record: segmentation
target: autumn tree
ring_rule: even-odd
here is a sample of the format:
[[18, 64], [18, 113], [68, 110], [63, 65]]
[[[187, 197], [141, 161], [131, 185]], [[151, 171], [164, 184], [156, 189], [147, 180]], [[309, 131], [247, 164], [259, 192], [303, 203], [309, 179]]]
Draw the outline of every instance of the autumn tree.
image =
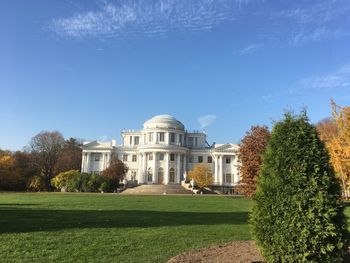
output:
[[205, 187], [209, 186], [213, 183], [213, 179], [212, 172], [209, 166], [204, 164], [199, 164], [195, 166], [193, 170], [189, 172], [188, 176], [189, 178], [194, 180], [195, 183], [199, 188], [201, 190]]
[[61, 154], [63, 146], [65, 141], [62, 135], [57, 131], [43, 131], [32, 138], [29, 146], [32, 154], [34, 155], [41, 172], [41, 175], [45, 181], [45, 183], [47, 190], [52, 190], [51, 184], [50, 180], [51, 180], [54, 174], [54, 169], [57, 162]]
[[331, 161], [337, 174], [339, 175], [343, 187], [344, 193], [347, 199], [349, 198], [350, 178], [350, 106], [344, 107], [338, 105], [333, 101], [331, 101], [333, 120], [336, 125], [337, 129], [337, 135], [332, 138], [327, 144], [331, 157]]
[[75, 138], [69, 138], [69, 139], [65, 141], [63, 146], [59, 157], [55, 165], [55, 174], [59, 174], [59, 173], [71, 170], [81, 170], [82, 154], [82, 150], [81, 148], [82, 142]]
[[326, 262], [333, 263], [343, 262], [346, 250], [348, 246], [346, 221], [339, 183], [335, 176], [334, 171], [329, 161], [329, 156], [323, 142], [319, 138], [315, 127], [310, 124], [305, 112], [297, 116], [287, 113], [284, 119], [274, 125], [267, 147], [263, 155], [263, 162], [258, 182], [257, 190], [254, 197], [255, 203], [250, 218], [253, 235], [265, 258], [266, 262]]
[[22, 190], [25, 188], [25, 184], [26, 182], [24, 177], [19, 171], [16, 167], [15, 159], [13, 155], [10, 151], [0, 151], [0, 189], [3, 190]]
[[128, 171], [128, 168], [126, 164], [117, 158], [112, 156], [110, 164], [101, 174], [102, 176], [108, 179], [111, 186], [111, 188], [116, 188], [119, 186], [119, 182], [123, 179]]
[[265, 149], [270, 135], [269, 129], [265, 126], [252, 126], [250, 131], [246, 133], [245, 136], [241, 142], [238, 154], [238, 158], [240, 162], [239, 170], [241, 174], [241, 185], [239, 189], [244, 195], [248, 197], [252, 197], [256, 191], [257, 179], [258, 178], [262, 161], [261, 156]]
[[32, 178], [36, 176], [40, 176], [41, 173], [40, 168], [37, 163], [35, 157], [32, 153], [25, 151], [16, 151], [13, 155], [13, 156], [15, 160], [15, 165], [18, 172], [20, 174], [25, 178], [26, 183], [27, 187], [28, 187], [31, 182]]
[[331, 118], [326, 118], [317, 123], [316, 127], [319, 134], [320, 139], [326, 143], [327, 144], [331, 142], [332, 140], [338, 136], [338, 130], [337, 123]]

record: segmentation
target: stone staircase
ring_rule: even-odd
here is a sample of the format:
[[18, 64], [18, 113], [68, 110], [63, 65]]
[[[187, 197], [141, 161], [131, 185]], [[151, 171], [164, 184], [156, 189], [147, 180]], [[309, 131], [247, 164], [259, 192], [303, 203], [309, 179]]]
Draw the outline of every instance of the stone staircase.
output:
[[125, 190], [120, 194], [125, 195], [155, 195], [174, 194], [192, 194], [192, 191], [184, 188], [183, 186], [179, 185], [169, 185], [155, 184], [152, 184], [148, 185], [141, 185], [133, 188], [129, 188]]

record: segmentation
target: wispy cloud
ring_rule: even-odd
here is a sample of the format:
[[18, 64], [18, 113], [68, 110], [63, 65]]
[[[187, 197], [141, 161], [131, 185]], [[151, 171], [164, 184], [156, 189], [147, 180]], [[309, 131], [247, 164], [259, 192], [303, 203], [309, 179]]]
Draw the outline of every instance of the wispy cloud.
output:
[[198, 118], [198, 121], [202, 129], [208, 126], [212, 125], [217, 118], [217, 116], [212, 114], [208, 114], [210, 115], [205, 115]]
[[346, 65], [328, 74], [317, 76], [308, 77], [304, 78], [300, 81], [300, 85], [302, 89], [323, 89], [342, 88], [346, 88], [350, 87], [350, 65]]
[[262, 43], [254, 43], [256, 44], [251, 44], [240, 50], [239, 53], [241, 55], [245, 55], [250, 54], [255, 52], [259, 49], [260, 49], [265, 45]]
[[[335, 0], [333, 1], [315, 1], [311, 4], [305, 5], [294, 4], [292, 8], [273, 13], [273, 17], [280, 21], [282, 20], [289, 32], [287, 36], [292, 44], [298, 45], [310, 42], [321, 41], [319, 40], [336, 38], [349, 35], [345, 21], [347, 20], [350, 10], [350, 6], [346, 0]], [[336, 24], [335, 21], [341, 22]]]
[[338, 38], [350, 35], [348, 14], [350, 13], [350, 5], [348, 0], [334, 0], [330, 1], [318, 0], [300, 3], [290, 2], [283, 5], [270, 4], [266, 1], [232, 0], [156, 0], [152, 1], [134, 0], [96, 0], [94, 8], [87, 9], [82, 7], [76, 8], [76, 12], [72, 16], [54, 18], [49, 24], [49, 29], [62, 37], [69, 38], [100, 38], [131, 39], [145, 37], [167, 38], [172, 31], [185, 32], [211, 31], [223, 23], [231, 23], [229, 34], [241, 37], [243, 27], [245, 35], [250, 36], [251, 41], [256, 43], [247, 46], [236, 52], [242, 55], [250, 54], [265, 46], [276, 46], [288, 44], [296, 45], [328, 39]]
[[210, 0], [193, 0], [189, 1], [185, 0], [174, 1], [164, 0], [157, 0], [150, 3], [139, 0], [111, 2], [105, 1], [99, 4], [97, 10], [91, 11], [80, 12], [70, 17], [60, 18], [55, 19], [51, 24], [50, 29], [61, 36], [78, 38], [85, 37], [133, 37], [142, 35], [149, 36], [166, 37], [168, 31], [173, 29], [181, 31], [188, 31], [209, 30], [223, 21], [234, 19], [237, 12], [244, 5], [249, 1], [235, 0], [236, 1], [221, 0], [214, 1]]

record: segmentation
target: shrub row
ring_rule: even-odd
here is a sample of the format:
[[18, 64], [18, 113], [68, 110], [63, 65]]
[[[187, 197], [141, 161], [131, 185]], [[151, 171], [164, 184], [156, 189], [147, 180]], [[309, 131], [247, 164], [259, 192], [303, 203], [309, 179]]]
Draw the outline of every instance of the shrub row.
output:
[[63, 172], [54, 177], [51, 181], [52, 184], [57, 190], [69, 192], [107, 192], [115, 190], [119, 186], [116, 182], [106, 177], [102, 176], [98, 174], [93, 174], [81, 173], [77, 170], [68, 170], [70, 171]]

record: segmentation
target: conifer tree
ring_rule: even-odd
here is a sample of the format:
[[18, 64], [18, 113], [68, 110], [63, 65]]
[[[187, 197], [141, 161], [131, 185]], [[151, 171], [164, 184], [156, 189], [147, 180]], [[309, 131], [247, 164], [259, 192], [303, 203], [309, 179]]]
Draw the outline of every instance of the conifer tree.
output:
[[328, 154], [323, 143], [319, 138], [315, 127], [310, 124], [304, 111], [299, 116], [295, 116], [290, 113], [286, 114], [284, 120], [276, 123], [272, 131], [264, 157], [255, 198], [256, 202], [251, 215], [250, 222], [252, 227], [253, 235], [267, 262], [342, 262], [348, 244], [346, 223], [344, 213], [344, 206], [341, 199], [341, 192], [339, 183], [336, 179], [333, 169], [330, 164]]

